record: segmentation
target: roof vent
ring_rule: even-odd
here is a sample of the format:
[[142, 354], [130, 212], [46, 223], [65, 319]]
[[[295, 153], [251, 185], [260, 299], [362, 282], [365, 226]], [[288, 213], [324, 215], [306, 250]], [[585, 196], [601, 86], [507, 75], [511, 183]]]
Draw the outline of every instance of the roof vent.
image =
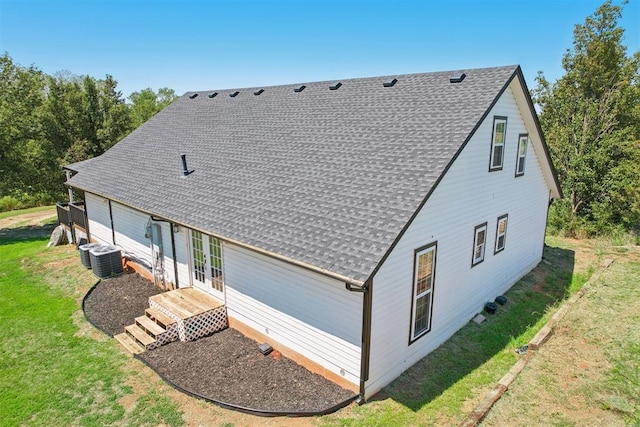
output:
[[450, 76], [449, 79], [450, 83], [459, 83], [463, 81], [465, 79], [466, 75], [465, 73], [461, 73], [461, 74], [453, 76]]
[[214, 92], [208, 95], [209, 98], [213, 98], [217, 96], [218, 94], [218, 92]]
[[304, 85], [302, 85], [294, 89], [294, 92], [301, 92], [307, 87]]
[[260, 89], [256, 91], [255, 90], [254, 95], [256, 95], [257, 96], [263, 93], [264, 91], [264, 89]]
[[398, 80], [395, 78], [394, 78], [391, 80], [383, 83], [383, 87], [390, 87], [394, 86], [397, 82]]
[[328, 88], [331, 90], [335, 90], [339, 89], [342, 85], [342, 83], [340, 82], [338, 82]]
[[190, 99], [195, 99], [198, 95], [198, 93], [195, 93], [189, 96]]
[[182, 165], [183, 169], [183, 176], [187, 176], [194, 172], [194, 170], [189, 170], [187, 166], [186, 155], [187, 154], [181, 154]]
[[228, 95], [231, 97], [236, 97], [239, 93], [239, 91], [236, 91], [230, 94]]

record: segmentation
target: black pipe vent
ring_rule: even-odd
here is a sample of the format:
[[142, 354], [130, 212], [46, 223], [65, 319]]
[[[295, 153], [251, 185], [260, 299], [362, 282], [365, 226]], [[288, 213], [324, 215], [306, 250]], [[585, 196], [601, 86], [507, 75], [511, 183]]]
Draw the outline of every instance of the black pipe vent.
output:
[[394, 86], [397, 82], [398, 80], [395, 78], [391, 80], [383, 83], [383, 87], [390, 87]]
[[213, 98], [217, 96], [218, 94], [218, 92], [214, 92], [208, 95], [209, 98]]
[[256, 95], [257, 96], [263, 93], [264, 91], [264, 89], [260, 89], [256, 91], [255, 90], [254, 95]]
[[195, 99], [198, 95], [198, 93], [195, 93], [189, 96], [190, 99]]
[[303, 91], [306, 87], [305, 85], [302, 85], [294, 89], [294, 92], [298, 92], [298, 93]]
[[453, 76], [450, 76], [449, 79], [450, 83], [459, 83], [463, 81], [465, 79], [466, 75], [465, 73], [461, 73], [461, 74]]
[[181, 158], [183, 170], [183, 176], [187, 176], [194, 172], [194, 170], [189, 170], [187, 166], [186, 155], [187, 154], [181, 154]]
[[342, 85], [342, 83], [340, 82], [338, 82], [328, 88], [331, 90], [335, 90], [339, 89]]
[[239, 91], [236, 91], [230, 94], [228, 95], [231, 97], [236, 97], [239, 93]]

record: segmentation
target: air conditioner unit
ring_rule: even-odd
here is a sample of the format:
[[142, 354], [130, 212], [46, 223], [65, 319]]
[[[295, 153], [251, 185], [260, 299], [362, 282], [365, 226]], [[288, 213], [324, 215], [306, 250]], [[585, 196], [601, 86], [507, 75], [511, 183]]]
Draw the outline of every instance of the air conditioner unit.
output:
[[105, 245], [89, 250], [92, 269], [95, 275], [100, 278], [107, 278], [122, 274], [123, 270], [121, 251], [117, 246], [109, 245]]
[[85, 267], [89, 269], [91, 268], [91, 263], [89, 251], [93, 249], [98, 247], [102, 245], [101, 243], [86, 243], [78, 247], [79, 248], [80, 260]]

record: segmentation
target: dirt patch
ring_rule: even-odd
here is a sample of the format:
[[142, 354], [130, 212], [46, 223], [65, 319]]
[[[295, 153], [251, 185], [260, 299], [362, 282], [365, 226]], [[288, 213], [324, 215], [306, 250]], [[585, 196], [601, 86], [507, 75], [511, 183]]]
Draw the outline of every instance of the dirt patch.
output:
[[148, 302], [149, 297], [163, 292], [149, 281], [136, 274], [126, 274], [118, 277], [102, 280], [93, 290], [85, 300], [85, 315], [94, 325], [106, 333], [113, 336], [124, 331], [124, 327], [133, 323], [135, 318], [144, 315], [145, 309], [149, 307]]
[[56, 211], [54, 207], [50, 210], [36, 212], [13, 216], [8, 218], [0, 219], [0, 229], [6, 229], [20, 227], [41, 226], [48, 222], [52, 218], [56, 216]]
[[142, 354], [141, 358], [167, 379], [186, 389], [211, 399], [257, 410], [271, 412], [317, 412], [326, 410], [337, 405], [354, 396], [353, 392], [346, 390], [318, 375], [311, 372], [292, 361], [278, 354], [265, 356], [257, 350], [257, 343], [231, 328], [225, 330], [193, 342], [175, 342]]

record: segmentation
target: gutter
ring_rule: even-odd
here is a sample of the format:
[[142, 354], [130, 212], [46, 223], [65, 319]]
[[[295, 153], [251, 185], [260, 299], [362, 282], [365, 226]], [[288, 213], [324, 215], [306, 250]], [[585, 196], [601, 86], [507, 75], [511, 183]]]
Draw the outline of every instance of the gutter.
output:
[[[171, 222], [178, 225], [195, 230], [214, 237], [224, 242], [232, 244], [252, 251], [305, 269], [336, 280], [342, 282], [346, 283], [353, 287], [360, 288], [364, 286], [365, 282], [353, 278], [301, 261], [252, 245], [220, 235], [216, 234], [204, 229], [170, 219], [163, 219], [162, 221]], [[77, 187], [72, 186], [87, 193], [96, 195], [110, 201], [114, 201], [130, 208], [146, 214], [153, 218], [154, 213], [139, 207], [132, 206], [120, 200], [109, 197]], [[68, 183], [66, 185], [71, 186]]]

